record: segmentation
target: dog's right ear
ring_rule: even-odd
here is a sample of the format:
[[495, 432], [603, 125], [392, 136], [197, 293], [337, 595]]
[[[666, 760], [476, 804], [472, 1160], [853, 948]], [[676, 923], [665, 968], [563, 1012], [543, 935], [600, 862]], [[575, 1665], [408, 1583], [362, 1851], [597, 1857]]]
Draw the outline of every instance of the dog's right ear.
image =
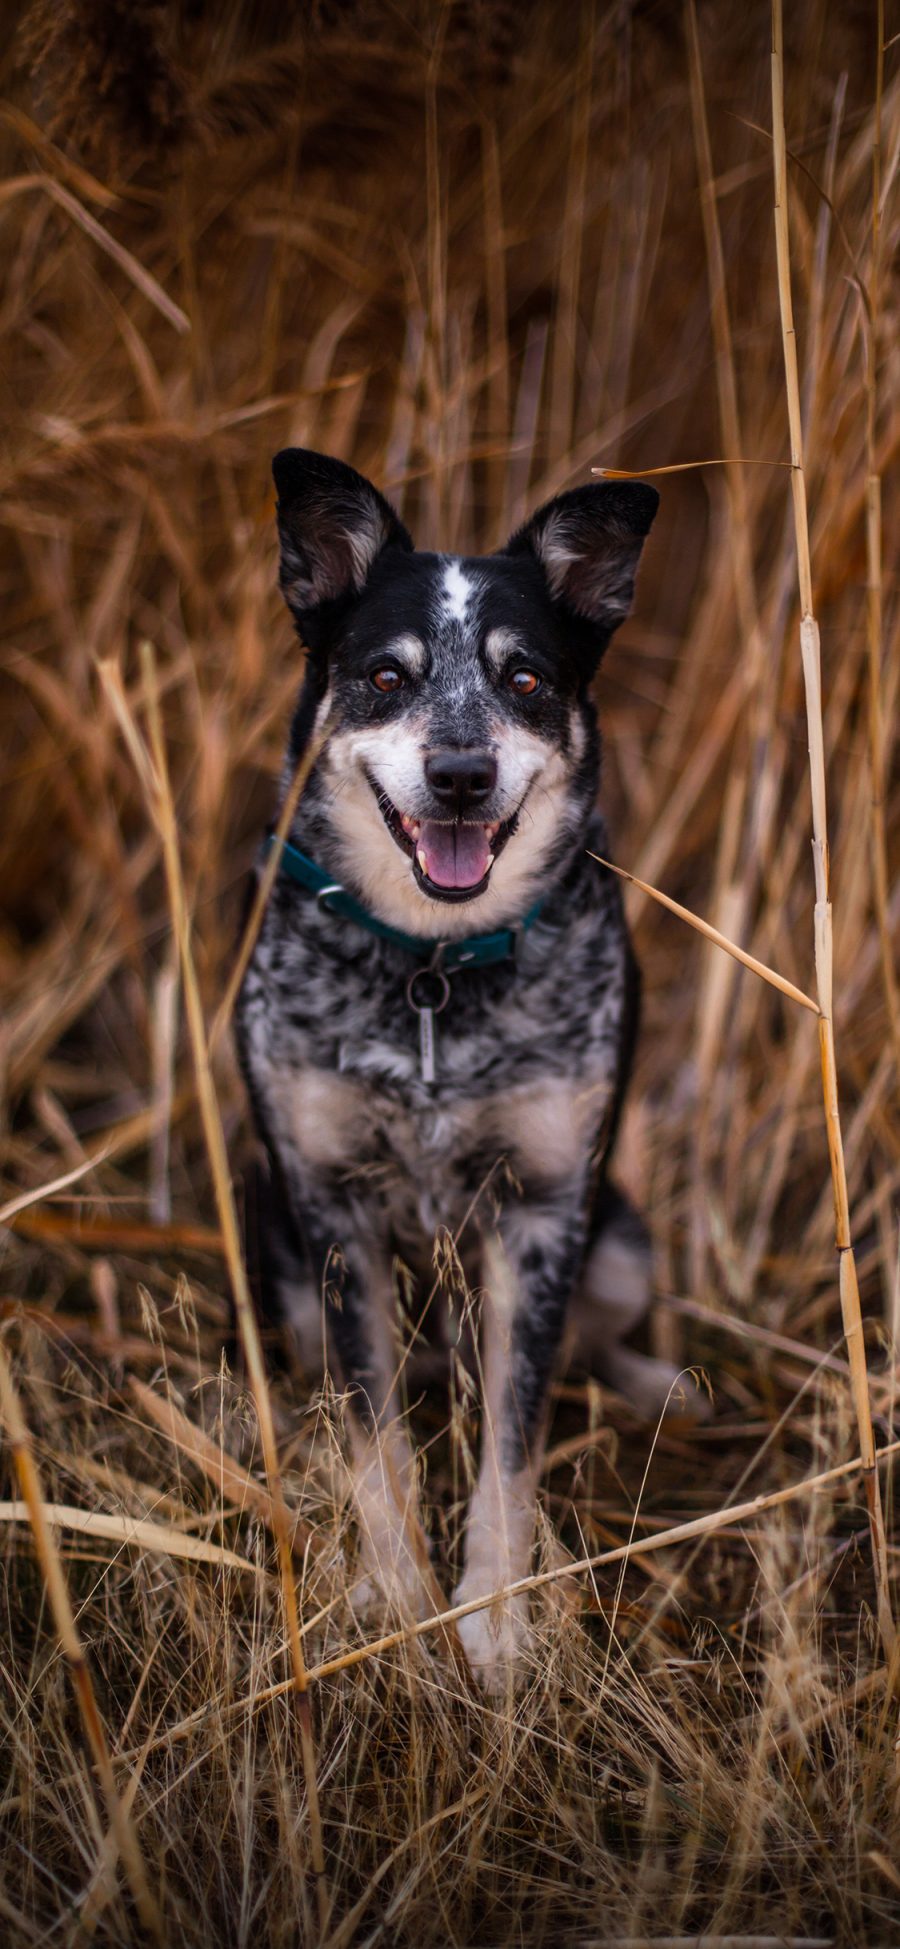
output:
[[272, 465], [278, 497], [277, 516], [281, 549], [280, 586], [304, 641], [314, 650], [323, 641], [336, 604], [362, 590], [376, 559], [385, 548], [413, 549], [412, 539], [386, 500], [370, 482], [344, 462], [309, 450], [290, 448], [277, 453]]

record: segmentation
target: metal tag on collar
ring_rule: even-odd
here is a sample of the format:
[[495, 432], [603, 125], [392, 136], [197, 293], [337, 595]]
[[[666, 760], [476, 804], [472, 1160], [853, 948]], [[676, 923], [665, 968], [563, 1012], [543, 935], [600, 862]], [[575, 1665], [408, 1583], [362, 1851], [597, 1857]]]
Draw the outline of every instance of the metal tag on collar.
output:
[[450, 996], [450, 980], [440, 963], [447, 943], [439, 941], [428, 964], [413, 971], [406, 984], [406, 997], [409, 1005], [419, 1017], [420, 1062], [422, 1081], [427, 1085], [433, 1084], [436, 1077], [436, 1057], [434, 1019], [446, 1006]]
[[511, 925], [510, 932], [512, 938], [511, 955], [514, 966], [518, 969], [521, 965], [521, 951], [526, 940], [528, 931], [525, 921], [520, 921]]

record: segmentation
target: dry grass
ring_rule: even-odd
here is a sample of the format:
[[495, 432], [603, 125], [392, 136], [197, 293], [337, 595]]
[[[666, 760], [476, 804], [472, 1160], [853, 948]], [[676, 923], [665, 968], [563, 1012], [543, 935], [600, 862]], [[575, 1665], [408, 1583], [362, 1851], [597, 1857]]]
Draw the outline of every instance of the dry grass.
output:
[[[785, 85], [791, 276], [813, 592], [799, 584], [773, 218], [770, 25], [766, 8], [505, 7], [500, 0], [283, 9], [39, 0], [6, 50], [3, 95], [3, 673], [3, 1206], [5, 1638], [0, 1697], [0, 1928], [9, 1943], [138, 1940], [141, 1920], [171, 1943], [479, 1944], [803, 1938], [887, 1945], [900, 1931], [897, 1707], [884, 1667], [842, 1316], [815, 1011], [830, 1018], [876, 1446], [894, 1440], [898, 1308], [897, 798], [890, 795], [900, 672], [897, 530], [900, 78], [881, 9], [788, 8]], [[243, 1306], [243, 1359], [233, 1339], [231, 1197], [216, 1130], [223, 1129], [239, 1189], [250, 1136], [224, 1024], [247, 865], [272, 802], [299, 656], [276, 594], [268, 456], [291, 439], [344, 454], [388, 487], [422, 543], [490, 547], [540, 498], [600, 467], [669, 470], [635, 615], [600, 676], [607, 801], [619, 864], [675, 902], [675, 914], [630, 888], [647, 1007], [622, 1165], [655, 1230], [658, 1348], [708, 1371], [716, 1403], [709, 1427], [653, 1434], [617, 1398], [575, 1373], [558, 1389], [533, 1596], [542, 1654], [515, 1710], [475, 1696], [443, 1623], [371, 1650], [352, 1613], [353, 1554], [339, 1401], [270, 1356], [268, 1383]], [[439, 1583], [449, 1590], [477, 1424], [461, 1376], [411, 1396]], [[822, 639], [821, 776], [798, 643], [813, 606]], [[880, 1466], [890, 1598], [897, 1551], [891, 1455]], [[439, 1304], [463, 1305], [448, 1241], [438, 1242]], [[314, 1874], [318, 1799], [324, 1874]]]

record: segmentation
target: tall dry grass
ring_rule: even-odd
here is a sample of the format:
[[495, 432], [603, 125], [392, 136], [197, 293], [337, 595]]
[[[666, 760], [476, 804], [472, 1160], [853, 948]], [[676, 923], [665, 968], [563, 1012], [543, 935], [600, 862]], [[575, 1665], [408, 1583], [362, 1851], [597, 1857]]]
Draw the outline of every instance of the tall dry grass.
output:
[[[5, 1644], [0, 1692], [0, 1927], [10, 1943], [138, 1940], [143, 1921], [172, 1943], [456, 1943], [743, 1940], [891, 1943], [900, 1929], [895, 1695], [885, 1661], [897, 1557], [890, 1453], [879, 1466], [885, 1540], [872, 1568], [864, 1491], [866, 1403], [877, 1448], [893, 1443], [898, 1305], [897, 793], [891, 793], [899, 668], [896, 533], [900, 87], [890, 8], [787, 10], [783, 98], [797, 397], [786, 394], [773, 207], [771, 30], [767, 8], [459, 4], [188, 7], [32, 0], [3, 55], [3, 690], [3, 1287]], [[223, 1136], [240, 1198], [250, 1137], [224, 1025], [247, 867], [272, 802], [299, 656], [276, 594], [268, 456], [290, 440], [344, 454], [386, 487], [423, 544], [489, 548], [539, 499], [604, 467], [670, 469], [634, 615], [600, 675], [607, 803], [619, 863], [741, 949], [743, 967], [635, 887], [629, 894], [647, 996], [638, 1075], [624, 1134], [622, 1169], [653, 1223], [658, 1293], [652, 1341], [710, 1374], [716, 1413], [702, 1430], [645, 1429], [618, 1398], [575, 1371], [559, 1387], [533, 1582], [541, 1656], [514, 1712], [475, 1696], [444, 1623], [372, 1646], [352, 1614], [353, 1547], [339, 1397], [310, 1389], [243, 1308]], [[465, 1374], [450, 1389], [409, 1386], [437, 1579], [449, 1591], [478, 1426]], [[818, 1037], [836, 1056], [847, 1218], [865, 1327], [856, 1334], [845, 1262], [841, 1292]], [[814, 611], [821, 638], [821, 748], [798, 645]], [[811, 579], [798, 585], [791, 484], [803, 459]], [[451, 1241], [440, 1239], [440, 1304], [464, 1309]]]

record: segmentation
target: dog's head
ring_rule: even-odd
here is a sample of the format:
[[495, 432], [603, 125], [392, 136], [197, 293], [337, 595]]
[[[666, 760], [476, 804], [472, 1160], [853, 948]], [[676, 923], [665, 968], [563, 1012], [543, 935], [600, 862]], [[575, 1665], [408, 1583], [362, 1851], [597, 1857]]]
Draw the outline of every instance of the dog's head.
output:
[[597, 734], [588, 687], [606, 643], [630, 608], [637, 563], [659, 499], [647, 484], [602, 482], [565, 493], [542, 507], [497, 554], [473, 559], [415, 551], [408, 533], [380, 492], [344, 462], [292, 448], [275, 457], [282, 589], [310, 658], [301, 706], [302, 739], [328, 722], [312, 794], [320, 845], [325, 824], [326, 865], [383, 920], [412, 932], [449, 938], [520, 919], [569, 853], [597, 792]]

